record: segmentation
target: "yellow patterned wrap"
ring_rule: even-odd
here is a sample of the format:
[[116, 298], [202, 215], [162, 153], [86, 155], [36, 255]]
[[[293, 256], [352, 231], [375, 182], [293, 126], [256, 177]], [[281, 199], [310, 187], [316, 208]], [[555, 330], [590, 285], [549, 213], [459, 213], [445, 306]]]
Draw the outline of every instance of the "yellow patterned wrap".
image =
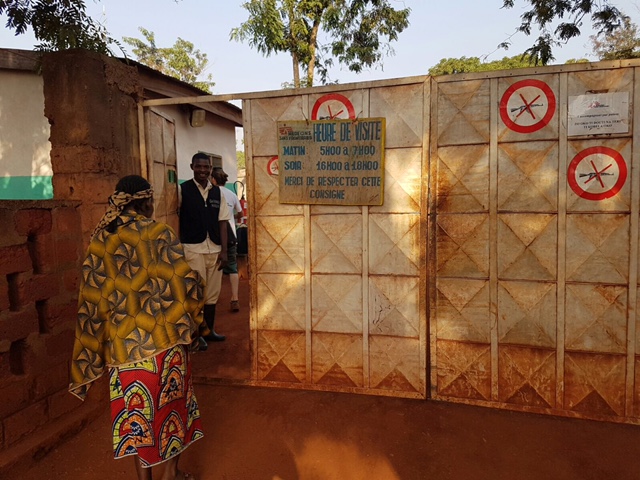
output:
[[202, 281], [197, 273], [190, 268], [185, 259], [183, 249], [175, 233], [168, 225], [156, 222], [143, 215], [120, 214], [122, 224], [113, 234], [101, 229], [90, 242], [83, 265], [78, 303], [78, 314], [72, 360], [70, 392], [82, 399], [86, 397], [90, 384], [104, 373], [107, 366], [120, 366], [146, 359], [178, 344], [190, 344], [193, 335], [204, 327], [202, 313], [203, 302]]

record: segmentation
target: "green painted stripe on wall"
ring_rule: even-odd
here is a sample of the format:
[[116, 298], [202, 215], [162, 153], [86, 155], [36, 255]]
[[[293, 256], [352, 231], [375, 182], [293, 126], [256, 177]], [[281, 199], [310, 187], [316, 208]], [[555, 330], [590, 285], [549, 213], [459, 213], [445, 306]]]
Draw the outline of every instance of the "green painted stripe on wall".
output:
[[12, 176], [10, 177], [0, 177], [0, 200], [36, 200], [53, 199], [52, 176]]

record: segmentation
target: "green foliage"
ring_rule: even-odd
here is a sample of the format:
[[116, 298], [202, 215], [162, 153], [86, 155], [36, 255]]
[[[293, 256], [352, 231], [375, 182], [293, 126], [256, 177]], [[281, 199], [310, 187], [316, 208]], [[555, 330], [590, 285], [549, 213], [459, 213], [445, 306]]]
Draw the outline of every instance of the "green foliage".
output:
[[123, 41], [133, 47], [132, 51], [138, 61], [166, 75], [171, 76], [210, 93], [212, 88], [215, 84], [212, 80], [212, 74], [207, 74], [204, 80], [198, 80], [206, 69], [208, 64], [207, 55], [194, 47], [192, 43], [181, 38], [177, 39], [172, 48], [160, 48], [156, 46], [154, 33], [139, 26], [139, 29], [146, 41], [131, 37], [124, 37]]
[[[553, 48], [559, 46], [580, 35], [580, 29], [583, 24], [585, 17], [590, 17], [592, 25], [599, 35], [605, 34], [609, 35], [622, 26], [624, 15], [608, 0], [523, 0], [523, 3], [529, 4], [530, 8], [521, 17], [522, 23], [516, 30], [530, 36], [534, 25], [541, 31], [533, 46], [525, 51], [535, 62], [545, 65], [553, 60]], [[513, 8], [516, 2], [515, 0], [503, 0], [503, 8]], [[502, 42], [501, 47], [508, 48], [509, 42]]]
[[623, 24], [621, 28], [611, 33], [602, 33], [598, 35], [594, 35], [590, 37], [593, 53], [601, 60], [610, 60], [640, 58], [640, 40], [638, 30], [638, 26], [632, 22], [630, 18], [625, 16], [623, 19]]
[[[361, 72], [364, 68], [381, 66], [384, 55], [394, 54], [388, 43], [398, 40], [398, 34], [408, 27], [410, 8], [396, 9], [392, 7], [389, 0], [251, 0], [241, 4], [249, 13], [249, 19], [231, 31], [230, 38], [237, 41], [247, 41], [250, 46], [266, 56], [276, 53], [287, 52], [293, 59], [293, 87], [312, 86], [315, 73], [319, 75], [322, 83], [327, 83], [329, 69], [335, 60], [355, 72]], [[322, 45], [319, 40], [323, 33], [329, 40], [328, 45]], [[300, 80], [300, 67], [305, 73], [307, 78]]]
[[240, 169], [244, 169], [246, 168], [245, 155], [244, 151], [236, 151], [237, 161], [237, 168]]
[[530, 55], [523, 54], [511, 57], [505, 57], [499, 60], [488, 62], [483, 62], [477, 57], [446, 58], [442, 59], [434, 66], [429, 69], [429, 75], [434, 76], [461, 73], [465, 73], [513, 69], [530, 67], [536, 65], [534, 60]]
[[585, 63], [589, 63], [589, 60], [584, 58], [580, 58], [582, 59], [569, 59], [564, 63], [567, 64], [572, 64]]
[[80, 0], [0, 0], [0, 15], [7, 15], [6, 29], [15, 31], [16, 35], [24, 34], [30, 27], [39, 43], [34, 49], [41, 51], [55, 51], [76, 48], [81, 48], [105, 54], [113, 54], [109, 46], [113, 44], [119, 46], [118, 42], [111, 38], [103, 25], [97, 23], [87, 15], [84, 1]]

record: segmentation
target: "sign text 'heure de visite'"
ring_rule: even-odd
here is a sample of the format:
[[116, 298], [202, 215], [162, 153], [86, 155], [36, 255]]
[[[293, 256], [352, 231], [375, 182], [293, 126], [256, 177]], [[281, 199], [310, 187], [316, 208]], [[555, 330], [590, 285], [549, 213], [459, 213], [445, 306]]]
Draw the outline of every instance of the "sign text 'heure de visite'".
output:
[[383, 199], [385, 118], [369, 118], [369, 119], [278, 122], [279, 156], [280, 169], [279, 180], [279, 199], [281, 203], [349, 205], [382, 205]]

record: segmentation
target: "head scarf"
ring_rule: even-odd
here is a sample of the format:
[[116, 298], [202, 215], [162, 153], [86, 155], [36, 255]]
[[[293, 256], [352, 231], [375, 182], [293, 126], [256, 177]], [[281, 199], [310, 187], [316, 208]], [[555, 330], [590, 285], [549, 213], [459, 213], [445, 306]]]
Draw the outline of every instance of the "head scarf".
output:
[[109, 207], [92, 233], [92, 239], [102, 230], [120, 215], [126, 206], [134, 200], [150, 198], [153, 196], [153, 188], [148, 188], [150, 189], [140, 191], [133, 194], [117, 191], [112, 194], [109, 198]]

